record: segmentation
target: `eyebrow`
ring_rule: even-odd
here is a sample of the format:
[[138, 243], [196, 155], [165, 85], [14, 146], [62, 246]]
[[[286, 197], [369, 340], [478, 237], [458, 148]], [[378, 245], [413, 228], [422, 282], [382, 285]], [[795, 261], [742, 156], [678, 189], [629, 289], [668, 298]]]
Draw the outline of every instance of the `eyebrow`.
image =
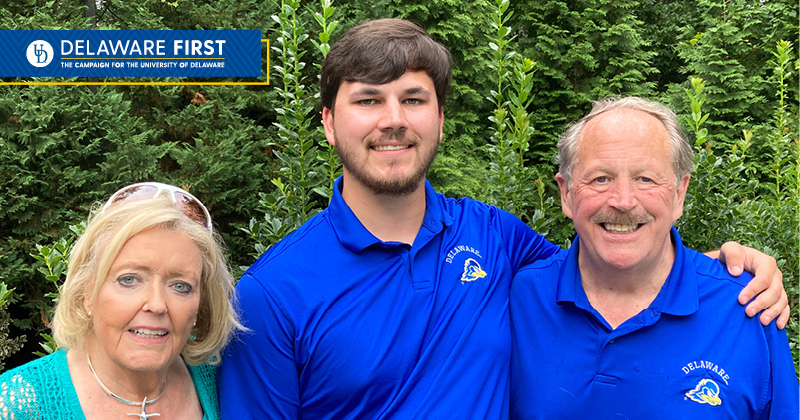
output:
[[413, 94], [411, 95], [419, 94], [430, 95], [430, 92], [426, 89], [422, 87], [411, 87], [413, 88], [409, 88], [404, 91], [405, 94]]
[[[382, 90], [376, 87], [366, 86], [351, 93], [350, 96], [352, 97], [367, 96], [378, 95], [382, 94]], [[420, 94], [429, 96], [432, 94], [428, 90], [420, 86], [414, 86], [416, 87], [411, 87], [404, 90], [402, 94], [409, 95], [420, 95]]]
[[[133, 263], [134, 264], [124, 265], [116, 271], [122, 274], [116, 274], [116, 276], [132, 271], [135, 272], [143, 272], [149, 274], [153, 273], [151, 267], [145, 264]], [[200, 279], [202, 276], [202, 269], [200, 273], [196, 273], [190, 270], [186, 270], [176, 269], [177, 270], [172, 270], [166, 273], [169, 277], [195, 278], [195, 274], [198, 274], [197, 279]], [[113, 270], [108, 270], [110, 274]]]
[[379, 89], [371, 87], [364, 87], [360, 89], [351, 93], [350, 95], [351, 97], [362, 96], [376, 95], [382, 93]]

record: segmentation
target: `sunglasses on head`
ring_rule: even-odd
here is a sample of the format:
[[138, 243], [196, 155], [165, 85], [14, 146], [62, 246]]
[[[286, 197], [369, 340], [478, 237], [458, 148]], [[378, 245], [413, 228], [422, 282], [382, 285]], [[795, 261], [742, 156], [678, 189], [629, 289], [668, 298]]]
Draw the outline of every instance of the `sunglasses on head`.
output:
[[137, 201], [156, 198], [164, 191], [168, 192], [168, 195], [177, 208], [181, 210], [186, 216], [202, 225], [213, 233], [212, 221], [209, 213], [206, 207], [198, 199], [188, 192], [180, 188], [171, 185], [155, 182], [143, 182], [127, 186], [119, 190], [112, 195], [102, 208], [101, 212], [116, 204], [127, 201]]

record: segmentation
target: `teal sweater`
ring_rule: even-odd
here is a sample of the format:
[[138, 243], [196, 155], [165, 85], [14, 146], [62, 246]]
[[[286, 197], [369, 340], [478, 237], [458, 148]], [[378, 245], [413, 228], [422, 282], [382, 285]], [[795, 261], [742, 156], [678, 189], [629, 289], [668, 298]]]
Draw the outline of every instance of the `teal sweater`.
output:
[[[0, 375], [0, 419], [33, 420], [86, 420], [70, 376], [65, 350], [59, 350], [50, 355], [35, 360]], [[219, 411], [214, 367], [205, 364], [198, 366], [187, 366], [192, 379], [204, 413], [203, 420], [219, 420]]]

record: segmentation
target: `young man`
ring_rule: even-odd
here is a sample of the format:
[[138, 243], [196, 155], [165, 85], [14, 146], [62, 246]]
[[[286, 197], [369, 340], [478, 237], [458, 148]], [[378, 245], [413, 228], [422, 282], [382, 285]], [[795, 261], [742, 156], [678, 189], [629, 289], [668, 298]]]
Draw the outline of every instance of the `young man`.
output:
[[418, 26], [404, 20], [386, 19], [364, 23], [348, 31], [331, 49], [321, 71], [322, 116], [327, 140], [335, 146], [343, 164], [343, 176], [336, 181], [330, 206], [269, 250], [245, 273], [236, 289], [244, 323], [251, 331], [233, 342], [218, 373], [222, 418], [395, 419], [497, 419], [507, 417], [510, 352], [510, 330], [507, 306], [511, 279], [519, 267], [550, 256], [559, 250], [509, 213], [470, 199], [453, 200], [436, 193], [424, 178], [442, 138], [443, 107], [451, 77], [449, 53]]
[[718, 262], [683, 246], [673, 223], [681, 216], [692, 165], [692, 151], [673, 112], [661, 104], [631, 97], [597, 102], [589, 114], [565, 132], [559, 143], [560, 172], [556, 175], [564, 214], [573, 220], [578, 236], [570, 249], [518, 271], [512, 285], [510, 303], [513, 343], [511, 377], [511, 419], [518, 419], [776, 419], [798, 419], [798, 383], [785, 331], [744, 316], [735, 300], [750, 276], [731, 277]]

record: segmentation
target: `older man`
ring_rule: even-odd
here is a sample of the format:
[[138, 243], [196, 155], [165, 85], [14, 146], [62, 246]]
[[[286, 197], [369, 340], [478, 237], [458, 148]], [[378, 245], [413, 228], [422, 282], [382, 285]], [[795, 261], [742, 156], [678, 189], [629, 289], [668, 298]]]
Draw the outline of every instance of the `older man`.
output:
[[681, 216], [692, 165], [692, 152], [671, 110], [659, 104], [634, 97], [596, 102], [590, 113], [566, 131], [559, 142], [560, 172], [556, 175], [564, 214], [572, 219], [578, 235], [570, 249], [520, 270], [513, 280], [510, 301], [513, 346], [512, 355], [511, 417], [515, 419], [798, 419], [798, 385], [785, 332], [744, 316], [735, 300], [748, 277], [732, 278], [720, 263], [685, 247], [672, 224]]

